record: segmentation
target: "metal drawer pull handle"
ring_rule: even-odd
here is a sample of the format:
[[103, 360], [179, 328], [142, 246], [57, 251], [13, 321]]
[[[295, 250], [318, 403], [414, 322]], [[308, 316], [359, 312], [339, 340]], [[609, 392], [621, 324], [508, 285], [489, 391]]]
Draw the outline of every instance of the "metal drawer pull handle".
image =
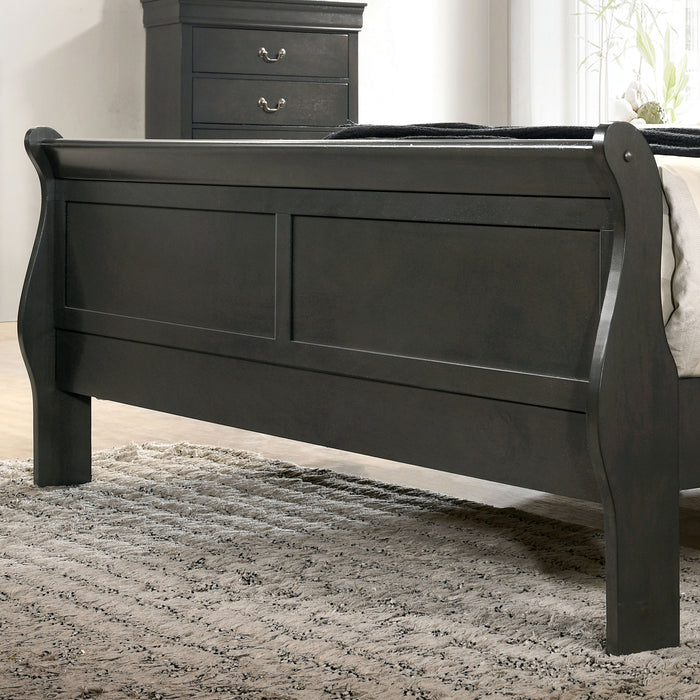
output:
[[258, 56], [268, 63], [274, 63], [282, 59], [286, 55], [286, 51], [283, 47], [279, 50], [276, 57], [270, 57], [265, 47], [261, 47], [258, 52]]
[[258, 101], [258, 105], [264, 112], [269, 113], [273, 113], [278, 111], [286, 105], [286, 101], [283, 97], [279, 99], [276, 107], [270, 107], [264, 97], [260, 97]]

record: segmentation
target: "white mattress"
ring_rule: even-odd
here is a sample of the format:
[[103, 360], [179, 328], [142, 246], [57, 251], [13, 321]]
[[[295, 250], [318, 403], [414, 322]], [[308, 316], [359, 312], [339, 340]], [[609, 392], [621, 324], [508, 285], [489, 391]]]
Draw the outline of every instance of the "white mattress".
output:
[[700, 376], [700, 159], [674, 156], [656, 156], [665, 196], [663, 227], [663, 244], [661, 266], [661, 287], [662, 305], [667, 338], [680, 377]]

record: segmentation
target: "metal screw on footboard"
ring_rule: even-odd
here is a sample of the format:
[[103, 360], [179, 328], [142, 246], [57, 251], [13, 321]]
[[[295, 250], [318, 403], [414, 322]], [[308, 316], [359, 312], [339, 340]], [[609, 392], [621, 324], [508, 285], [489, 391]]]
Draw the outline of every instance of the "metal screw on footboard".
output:
[[633, 159], [633, 155], [631, 151], [626, 151], [623, 156], [625, 161], [628, 162], [629, 162]]

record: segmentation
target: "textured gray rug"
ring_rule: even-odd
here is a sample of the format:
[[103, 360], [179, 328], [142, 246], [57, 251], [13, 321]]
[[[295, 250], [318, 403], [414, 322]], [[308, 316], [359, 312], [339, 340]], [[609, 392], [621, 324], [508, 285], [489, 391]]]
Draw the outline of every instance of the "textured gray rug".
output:
[[597, 531], [421, 492], [265, 460], [246, 453], [183, 444], [171, 446], [131, 446], [95, 456], [94, 483], [76, 488], [34, 489], [28, 463], [0, 463], [0, 698], [396, 698], [517, 698], [700, 697], [700, 561], [695, 550], [683, 550], [683, 647], [614, 658], [603, 653], [604, 617], [603, 538]]

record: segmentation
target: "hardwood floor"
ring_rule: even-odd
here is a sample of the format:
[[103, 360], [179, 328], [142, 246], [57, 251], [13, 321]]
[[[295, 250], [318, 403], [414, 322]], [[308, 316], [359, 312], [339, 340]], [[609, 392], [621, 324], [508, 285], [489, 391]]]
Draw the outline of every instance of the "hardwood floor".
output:
[[[601, 509], [598, 505], [554, 496], [422, 468], [268, 436], [100, 400], [93, 400], [93, 450], [99, 450], [132, 442], [187, 442], [218, 445], [257, 452], [267, 457], [290, 461], [303, 466], [325, 468], [375, 479], [438, 492], [500, 507], [512, 507], [567, 521], [602, 527]], [[22, 361], [16, 336], [16, 323], [0, 323], [0, 459], [16, 458], [28, 459], [32, 452], [32, 413], [30, 384]]]

